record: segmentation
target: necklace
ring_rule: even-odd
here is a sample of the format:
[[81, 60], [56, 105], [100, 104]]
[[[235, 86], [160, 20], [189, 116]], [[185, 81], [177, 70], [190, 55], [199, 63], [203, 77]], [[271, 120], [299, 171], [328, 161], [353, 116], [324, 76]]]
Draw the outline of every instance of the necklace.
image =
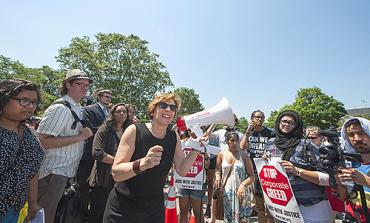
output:
[[120, 139], [123, 134], [123, 129], [116, 129], [115, 131], [117, 136], [118, 136]]

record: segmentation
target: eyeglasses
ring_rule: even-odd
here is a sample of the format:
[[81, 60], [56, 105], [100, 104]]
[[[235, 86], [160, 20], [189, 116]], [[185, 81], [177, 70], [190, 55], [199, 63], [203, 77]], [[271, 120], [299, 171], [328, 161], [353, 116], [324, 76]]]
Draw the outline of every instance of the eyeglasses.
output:
[[173, 104], [168, 104], [164, 102], [159, 102], [158, 105], [161, 109], [167, 109], [169, 107], [171, 111], [175, 111], [174, 112], [177, 110], [177, 106]]
[[264, 116], [253, 116], [253, 118], [258, 119], [264, 119]]
[[72, 84], [75, 84], [82, 88], [87, 88], [91, 85], [89, 84], [85, 84], [77, 82], [72, 82]]
[[108, 99], [112, 99], [112, 97], [111, 96], [107, 96], [104, 95], [100, 97], [104, 97]]
[[281, 120], [280, 123], [281, 124], [287, 124], [285, 125], [295, 126], [296, 125], [294, 121], [285, 120]]
[[314, 139], [320, 138], [320, 136], [310, 136], [306, 138], [313, 140]]
[[20, 105], [26, 107], [30, 105], [31, 103], [34, 107], [38, 108], [40, 105], [40, 101], [36, 100], [37, 101], [32, 101], [26, 98], [11, 98], [9, 99], [17, 100], [19, 104]]

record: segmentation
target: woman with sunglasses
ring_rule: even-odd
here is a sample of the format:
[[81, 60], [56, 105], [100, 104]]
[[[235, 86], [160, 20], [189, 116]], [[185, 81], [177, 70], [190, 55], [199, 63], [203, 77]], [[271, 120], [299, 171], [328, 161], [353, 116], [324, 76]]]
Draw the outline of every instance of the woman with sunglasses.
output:
[[172, 166], [182, 176], [186, 175], [199, 153], [193, 149], [186, 158], [181, 148], [180, 138], [177, 133], [171, 130], [168, 126], [172, 121], [181, 105], [181, 99], [176, 93], [162, 93], [154, 98], [149, 104], [147, 109], [151, 122], [147, 123], [139, 123], [129, 126], [124, 133], [121, 139], [113, 165], [112, 170], [113, 179], [117, 182], [114, 188], [110, 193], [103, 219], [104, 223], [128, 222], [164, 223], [164, 196], [163, 189], [167, 174]]
[[103, 217], [104, 211], [109, 194], [115, 184], [112, 177], [112, 166], [119, 143], [123, 133], [130, 124], [130, 121], [128, 117], [128, 109], [124, 103], [118, 103], [112, 107], [105, 121], [99, 128], [93, 140], [92, 153], [94, 159], [96, 160], [92, 169], [90, 177], [90, 185], [92, 186], [91, 195], [90, 209], [88, 223], [101, 223]]
[[282, 154], [280, 163], [286, 170], [295, 197], [299, 206], [300, 211], [305, 222], [310, 222], [331, 223], [332, 221], [331, 208], [325, 192], [325, 186], [329, 186], [329, 175], [321, 170], [323, 170], [322, 165], [318, 162], [319, 158], [318, 149], [314, 146], [310, 140], [306, 140], [303, 135], [303, 121], [297, 112], [291, 110], [287, 110], [279, 114], [275, 123], [275, 131], [276, 137], [273, 143], [269, 147], [269, 151], [275, 151]]
[[19, 79], [11, 79], [0, 82], [0, 178], [0, 222], [13, 223], [17, 222], [18, 216], [26, 201], [28, 200], [28, 221], [40, 209], [37, 200], [38, 171], [43, 158], [43, 151], [36, 138], [26, 126], [25, 121], [29, 119], [34, 113], [38, 107], [40, 102], [40, 93], [38, 87], [34, 84], [28, 81]]

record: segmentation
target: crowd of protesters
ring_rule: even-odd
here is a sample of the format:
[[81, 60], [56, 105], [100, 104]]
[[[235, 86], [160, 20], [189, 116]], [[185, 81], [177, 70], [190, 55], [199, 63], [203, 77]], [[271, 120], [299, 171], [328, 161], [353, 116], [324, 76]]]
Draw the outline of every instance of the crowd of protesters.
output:
[[[149, 123], [141, 123], [135, 114], [137, 107], [128, 103], [112, 104], [113, 92], [108, 89], [100, 89], [95, 92], [96, 101], [82, 108], [80, 103], [85, 97], [93, 80], [83, 71], [75, 69], [67, 71], [61, 89], [61, 97], [48, 107], [40, 120], [33, 117], [41, 102], [39, 87], [28, 80], [11, 79], [0, 82], [0, 223], [16, 223], [21, 210], [28, 201], [28, 214], [25, 220], [30, 221], [42, 207], [46, 223], [79, 222], [151, 222], [156, 223], [165, 222], [164, 188], [167, 175], [172, 166], [181, 177], [187, 174], [198, 156], [204, 157], [207, 176], [202, 191], [178, 189], [180, 204], [180, 222], [189, 222], [188, 211], [192, 208], [198, 222], [204, 222], [204, 217], [209, 217], [211, 222], [215, 222], [217, 213], [216, 207], [217, 197], [212, 200], [212, 191], [223, 192], [224, 222], [248, 222], [251, 216], [256, 215], [259, 222], [277, 222], [266, 207], [254, 158], [268, 158], [272, 155], [281, 157], [280, 165], [286, 172], [304, 222], [315, 222], [330, 223], [340, 216], [344, 222], [370, 222], [369, 210], [370, 198], [370, 120], [353, 116], [343, 124], [341, 131], [342, 142], [341, 147], [346, 153], [357, 154], [359, 161], [349, 167], [342, 166], [333, 174], [320, 161], [320, 148], [331, 145], [318, 127], [305, 127], [300, 115], [296, 111], [287, 110], [279, 113], [273, 130], [263, 127], [265, 116], [259, 109], [251, 114], [251, 122], [242, 132], [229, 126], [214, 131], [216, 124], [205, 129], [204, 135], [193, 137], [219, 147], [221, 151], [218, 155], [211, 157], [194, 149], [184, 154], [182, 143], [191, 137], [190, 129], [183, 133], [169, 128], [181, 106], [181, 99], [176, 93], [162, 93], [153, 97], [147, 108]], [[207, 189], [208, 199], [204, 216], [202, 211], [203, 207], [202, 198]], [[67, 196], [77, 195], [73, 208], [69, 207]]]

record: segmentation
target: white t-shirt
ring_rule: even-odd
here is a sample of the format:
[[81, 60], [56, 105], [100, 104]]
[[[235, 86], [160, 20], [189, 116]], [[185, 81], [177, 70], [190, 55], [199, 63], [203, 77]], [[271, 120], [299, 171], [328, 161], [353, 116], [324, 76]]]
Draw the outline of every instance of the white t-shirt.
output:
[[[217, 141], [218, 139], [219, 146], [221, 149], [221, 151], [228, 150], [228, 146], [226, 142], [225, 136], [226, 130], [224, 129], [220, 129], [216, 131], [215, 131], [210, 134], [210, 141]], [[240, 149], [240, 142], [243, 136], [243, 134], [237, 131], [236, 132], [239, 137], [238, 146]]]

